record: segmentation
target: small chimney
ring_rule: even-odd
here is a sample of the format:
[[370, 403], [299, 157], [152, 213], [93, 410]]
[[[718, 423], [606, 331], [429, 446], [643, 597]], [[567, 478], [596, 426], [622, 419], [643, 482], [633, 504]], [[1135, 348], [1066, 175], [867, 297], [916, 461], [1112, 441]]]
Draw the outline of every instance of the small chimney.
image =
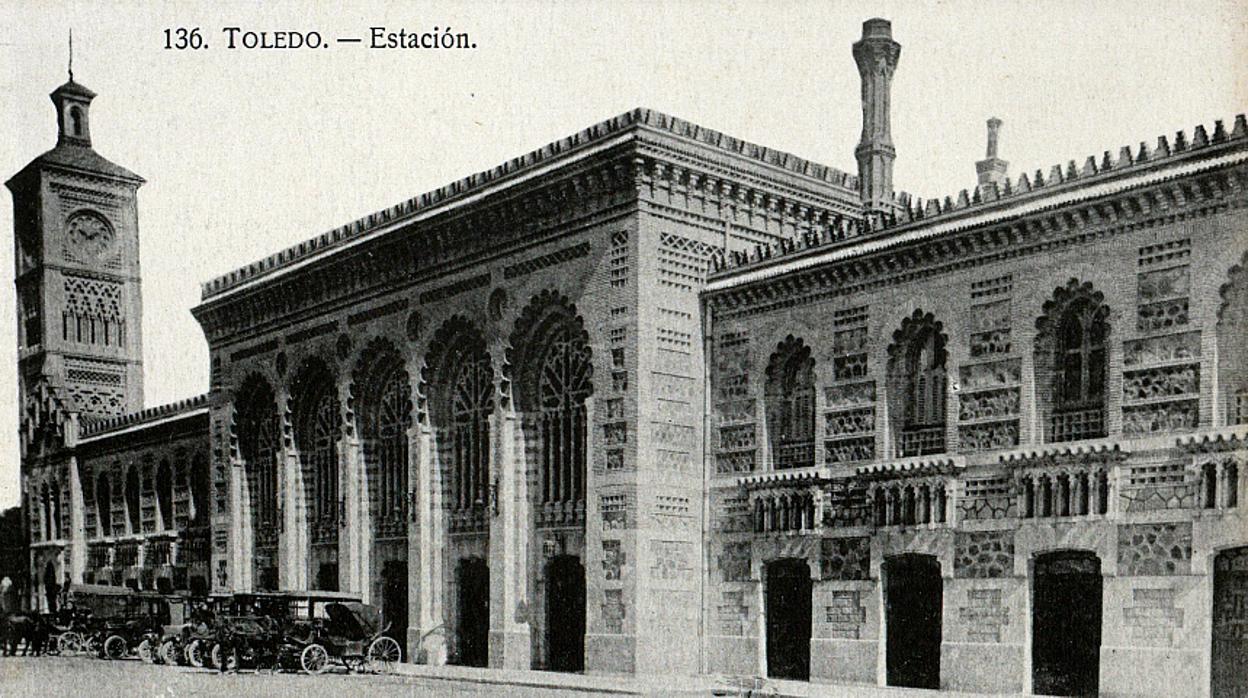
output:
[[1003, 188], [1008, 178], [1008, 162], [1003, 160], [998, 157], [999, 130], [1003, 122], [995, 116], [987, 120], [987, 140], [986, 159], [976, 162], [976, 170], [980, 187], [985, 187], [990, 184], [997, 184]]
[[890, 93], [891, 81], [898, 63], [901, 45], [892, 39], [890, 21], [876, 18], [864, 21], [862, 38], [853, 45], [853, 55], [860, 73], [862, 88], [863, 127], [859, 144], [855, 150], [858, 166], [861, 199], [866, 211], [891, 212], [894, 206], [892, 177], [895, 151], [891, 138], [890, 117], [891, 98]]

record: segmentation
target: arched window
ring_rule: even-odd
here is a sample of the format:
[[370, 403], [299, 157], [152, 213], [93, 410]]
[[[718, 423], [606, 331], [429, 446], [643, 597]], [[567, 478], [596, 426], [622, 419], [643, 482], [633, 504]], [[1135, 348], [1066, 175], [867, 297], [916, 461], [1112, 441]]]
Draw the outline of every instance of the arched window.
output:
[[313, 544], [336, 544], [339, 518], [339, 495], [337, 443], [340, 433], [340, 410], [333, 377], [323, 365], [318, 363], [305, 369], [297, 382], [294, 410], [294, 440], [299, 453], [308, 501], [309, 521], [311, 525], [311, 540]]
[[[538, 526], [584, 525], [588, 426], [586, 403], [593, 391], [591, 353], [583, 323], [574, 306], [563, 297], [553, 292], [543, 292], [528, 305], [516, 322], [511, 338], [511, 361], [518, 373], [515, 390], [517, 403], [524, 416], [527, 445], [540, 466], [530, 489], [538, 503], [534, 508]], [[625, 434], [615, 438], [627, 439]]]
[[161, 525], [165, 529], [172, 529], [174, 525], [173, 498], [174, 494], [174, 486], [172, 469], [167, 459], [162, 459], [157, 468], [155, 485], [157, 502]]
[[489, 497], [490, 416], [494, 406], [493, 369], [483, 336], [475, 326], [461, 317], [452, 317], [435, 334], [431, 350], [431, 372], [425, 375], [426, 383], [433, 386], [434, 397], [432, 420], [438, 434], [441, 461], [449, 478], [447, 506], [450, 511], [450, 529], [457, 532], [484, 531], [486, 524], [485, 512]]
[[96, 491], [96, 499], [97, 515], [99, 523], [100, 535], [106, 537], [113, 535], [112, 516], [112, 498], [110, 478], [106, 472], [98, 476]]
[[141, 498], [140, 479], [137, 465], [130, 467], [126, 476], [125, 499], [130, 533], [142, 533], [141, 516]]
[[411, 423], [410, 384], [408, 375], [397, 352], [388, 343], [370, 347], [365, 354], [365, 364], [355, 378], [361, 399], [360, 420], [362, 444], [372, 503], [371, 514], [378, 537], [403, 537], [406, 531], [408, 479], [408, 429]]
[[41, 489], [41, 499], [40, 499], [42, 519], [42, 540], [51, 540], [53, 537], [52, 528], [51, 499], [48, 485], [45, 483]]
[[889, 380], [890, 410], [894, 415], [893, 424], [897, 431], [896, 440], [898, 455], [905, 457], [943, 453], [945, 449], [946, 411], [946, 338], [942, 331], [943, 325], [930, 314], [916, 309], [894, 334], [889, 350], [890, 356]]
[[[281, 524], [278, 514], [278, 462], [280, 446], [278, 439], [276, 404], [274, 393], [267, 383], [256, 375], [245, 382], [239, 394], [235, 419], [239, 451], [247, 478], [251, 524], [258, 552], [269, 552], [276, 554], [277, 534]], [[207, 514], [207, 467], [200, 469], [197, 463], [191, 474], [192, 501], [198, 517]]]
[[1104, 304], [1102, 294], [1093, 290], [1090, 284], [1071, 279], [1066, 286], [1055, 290], [1054, 298], [1045, 304], [1044, 314], [1037, 323], [1037, 383], [1043, 385], [1048, 378], [1050, 389], [1042, 392], [1048, 394], [1048, 441], [1056, 442], [1105, 437], [1106, 433], [1106, 383], [1107, 379], [1108, 309]]
[[[207, 457], [201, 452], [195, 454], [192, 461], [189, 486], [192, 506], [192, 526], [207, 526], [210, 519], [210, 508], [209, 504], [210, 490], [210, 476]], [[274, 484], [271, 499], [276, 507], [276, 468], [275, 463], [272, 467]]]
[[58, 482], [53, 480], [51, 484], [51, 493], [52, 501], [51, 505], [53, 524], [53, 537], [58, 538], [66, 537], [65, 524], [62, 516], [61, 501], [61, 493]]
[[801, 340], [790, 335], [779, 344], [768, 365], [766, 391], [768, 431], [774, 469], [800, 468], [814, 465], [814, 424], [815, 418], [814, 363], [810, 348]]
[[577, 503], [583, 506], [586, 464], [586, 425], [585, 400], [591, 394], [589, 349], [580, 338], [574, 335], [567, 323], [560, 323], [547, 334], [546, 350], [542, 359], [538, 389], [541, 408], [541, 430], [544, 445], [542, 461], [543, 503]]
[[77, 106], [70, 107], [69, 114], [70, 118], [71, 134], [76, 137], [82, 137], [84, 134], [84, 123], [83, 112], [81, 108]]

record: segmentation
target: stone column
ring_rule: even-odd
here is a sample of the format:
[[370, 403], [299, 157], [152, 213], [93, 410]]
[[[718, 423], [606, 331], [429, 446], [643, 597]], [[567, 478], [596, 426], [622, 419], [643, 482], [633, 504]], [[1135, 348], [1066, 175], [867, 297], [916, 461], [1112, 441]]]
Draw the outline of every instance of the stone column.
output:
[[69, 485], [70, 545], [68, 566], [69, 570], [68, 579], [74, 583], [82, 583], [86, 562], [85, 510], [80, 473], [76, 456], [71, 455], [67, 464]]
[[282, 447], [279, 458], [278, 484], [282, 509], [278, 548], [279, 558], [279, 587], [285, 589], [306, 589], [308, 585], [308, 553], [306, 519], [303, 500], [302, 483], [298, 453], [295, 448], [286, 413], [289, 402], [289, 395], [283, 388], [277, 399], [282, 442]]
[[526, 465], [524, 457], [522, 430], [517, 426], [518, 418], [513, 409], [509, 407], [496, 410], [492, 423], [490, 463], [492, 476], [491, 492], [489, 559], [491, 574], [489, 656], [489, 667], [528, 670], [531, 665], [530, 628], [526, 614], [519, 613], [527, 605], [528, 587], [527, 565], [529, 540], [529, 520]]
[[418, 465], [415, 491], [417, 508], [419, 596], [416, 630], [420, 639], [419, 653], [424, 656], [424, 663], [432, 665], [444, 665], [448, 659], [443, 617], [442, 562], [441, 547], [444, 540], [440, 516], [441, 504], [439, 490], [441, 484], [433, 454], [432, 430], [427, 425], [420, 425], [418, 443]]
[[339, 489], [340, 495], [338, 529], [338, 568], [339, 586], [341, 590], [360, 593], [364, 603], [371, 603], [367, 568], [369, 552], [365, 538], [368, 533], [368, 522], [363, 519], [362, 499], [363, 461], [360, 441], [350, 428], [337, 444]]
[[422, 602], [424, 586], [422, 565], [426, 562], [422, 555], [421, 538], [424, 532], [419, 514], [418, 498], [420, 477], [419, 472], [428, 465], [421, 450], [423, 428], [414, 424], [406, 430], [408, 446], [408, 487], [405, 514], [408, 520], [407, 537], [407, 569], [408, 617], [406, 647], [408, 662], [416, 662], [421, 648], [421, 634], [429, 628], [422, 623], [424, 606]]

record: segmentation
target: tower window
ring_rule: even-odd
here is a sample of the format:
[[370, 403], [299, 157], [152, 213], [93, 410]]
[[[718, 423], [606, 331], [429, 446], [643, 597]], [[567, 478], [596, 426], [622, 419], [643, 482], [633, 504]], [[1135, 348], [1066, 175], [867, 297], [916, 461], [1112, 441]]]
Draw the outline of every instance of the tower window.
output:
[[73, 106], [69, 111], [71, 134], [76, 137], [83, 137], [84, 133], [84, 114], [81, 108], [77, 106]]

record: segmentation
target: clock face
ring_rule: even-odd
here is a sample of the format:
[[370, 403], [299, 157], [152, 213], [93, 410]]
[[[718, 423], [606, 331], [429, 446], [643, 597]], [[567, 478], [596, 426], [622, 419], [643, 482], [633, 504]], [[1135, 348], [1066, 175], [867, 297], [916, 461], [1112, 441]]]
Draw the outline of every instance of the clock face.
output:
[[67, 226], [67, 234], [70, 241], [82, 252], [84, 257], [97, 259], [102, 257], [112, 249], [114, 238], [114, 233], [111, 227], [104, 218], [97, 214], [88, 212], [74, 214], [70, 219]]

